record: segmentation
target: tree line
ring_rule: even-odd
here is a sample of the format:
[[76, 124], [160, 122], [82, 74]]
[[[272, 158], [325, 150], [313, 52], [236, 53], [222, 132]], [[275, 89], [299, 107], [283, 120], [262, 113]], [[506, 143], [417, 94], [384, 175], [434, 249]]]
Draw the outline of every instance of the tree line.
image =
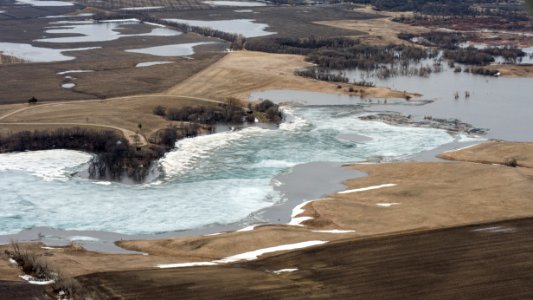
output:
[[153, 113], [172, 121], [189, 122], [193, 124], [215, 125], [216, 124], [242, 124], [246, 122], [254, 123], [256, 118], [264, 120], [268, 122], [279, 123], [282, 121], [282, 114], [278, 105], [266, 100], [254, 104], [250, 103], [247, 108], [243, 107], [238, 99], [234, 98], [228, 98], [225, 102], [217, 105], [204, 105], [169, 108], [158, 106], [154, 108]]

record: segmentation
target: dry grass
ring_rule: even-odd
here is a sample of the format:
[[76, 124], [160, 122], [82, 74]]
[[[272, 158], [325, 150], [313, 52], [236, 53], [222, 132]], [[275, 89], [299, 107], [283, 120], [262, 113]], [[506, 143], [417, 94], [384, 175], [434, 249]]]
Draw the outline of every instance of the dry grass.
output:
[[315, 22], [318, 24], [330, 26], [338, 28], [348, 29], [360, 31], [368, 33], [368, 35], [359, 37], [357, 38], [368, 44], [373, 45], [405, 44], [412, 45], [414, 44], [398, 38], [398, 34], [402, 32], [417, 34], [429, 31], [427, 28], [412, 26], [391, 21], [390, 18], [384, 17], [384, 18], [365, 20], [345, 20], [325, 21]]
[[[372, 235], [398, 231], [445, 227], [512, 218], [533, 216], [533, 209], [530, 196], [533, 192], [533, 170], [526, 168], [513, 168], [502, 166], [486, 165], [462, 162], [452, 163], [404, 163], [365, 165], [353, 165], [352, 168], [369, 173], [368, 177], [347, 181], [348, 188], [359, 188], [391, 183], [397, 186], [356, 193], [331, 195], [328, 200], [314, 202], [306, 206], [306, 214], [315, 218], [305, 224], [312, 226], [324, 226], [330, 224], [346, 229], [352, 229], [363, 235]], [[379, 207], [377, 203], [399, 203], [390, 207]]]
[[395, 17], [406, 16], [411, 16], [413, 12], [396, 12], [376, 11], [370, 6], [363, 6], [354, 10], [357, 12], [364, 13], [376, 17], [371, 19], [343, 19], [323, 21], [318, 21], [314, 23], [338, 28], [352, 30], [366, 33], [368, 35], [357, 36], [356, 38], [368, 44], [373, 45], [407, 44], [412, 46], [414, 44], [398, 38], [398, 34], [403, 32], [417, 34], [429, 31], [429, 29], [424, 27], [415, 26], [394, 22], [391, 20]]
[[519, 77], [532, 78], [533, 76], [533, 65], [519, 65], [507, 64], [504, 64], [500, 65], [493, 65], [485, 67], [484, 68], [484, 69], [495, 70], [501, 71], [500, 72], [502, 76], [511, 77]]
[[[304, 67], [308, 67], [309, 63], [305, 62], [304, 57], [297, 55], [277, 54], [249, 51], [239, 51], [230, 53], [214, 64], [183, 82], [165, 92], [170, 95], [187, 95], [211, 98], [216, 97], [236, 97], [243, 100], [247, 100], [250, 94], [254, 91], [274, 89], [295, 89], [329, 93], [347, 93], [342, 89], [338, 89], [336, 83], [325, 82], [301, 77], [293, 74], [295, 70]], [[363, 89], [366, 96], [384, 98], [400, 98], [404, 96], [403, 92], [396, 91], [386, 88], [365, 88], [357, 87], [357, 89]]]
[[465, 161], [488, 164], [496, 164], [507, 165], [509, 161], [516, 160], [517, 166], [524, 167], [533, 168], [533, 143], [506, 142], [500, 141], [495, 141], [477, 145], [473, 147], [468, 148], [458, 151], [444, 153], [439, 155], [440, 158], [459, 161]]
[[[26, 105], [13, 105], [3, 111], [11, 112], [17, 109], [28, 108], [1, 120], [2, 126], [0, 133], [6, 134], [23, 130], [44, 129], [52, 129], [70, 127], [86, 127], [100, 130], [105, 128], [91, 124], [96, 124], [120, 128], [131, 133], [138, 132], [147, 139], [158, 130], [172, 124], [179, 123], [168, 121], [162, 117], [153, 114], [153, 108], [158, 105], [169, 107], [179, 107], [195, 105], [216, 105], [214, 103], [175, 96], [163, 95], [140, 95], [104, 100], [75, 101], [56, 103], [50, 103], [30, 106]], [[64, 123], [68, 125], [48, 124], [48, 123]], [[142, 130], [138, 129], [138, 124], [142, 124]]]

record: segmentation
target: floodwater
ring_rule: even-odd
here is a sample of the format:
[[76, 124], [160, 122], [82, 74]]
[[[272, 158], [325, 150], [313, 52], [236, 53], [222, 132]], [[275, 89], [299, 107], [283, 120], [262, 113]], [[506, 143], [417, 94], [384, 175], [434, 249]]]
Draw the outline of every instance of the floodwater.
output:
[[152, 28], [150, 32], [138, 34], [123, 34], [118, 31], [119, 30], [128, 24], [138, 24], [139, 20], [133, 20], [129, 22], [118, 21], [106, 22], [97, 22], [90, 20], [86, 21], [63, 21], [51, 22], [52, 27], [46, 30], [46, 34], [58, 34], [71, 35], [64, 37], [52, 37], [35, 40], [39, 42], [54, 43], [74, 43], [97, 42], [103, 42], [110, 41], [125, 37], [161, 36], [177, 36], [182, 34], [182, 33], [173, 29], [157, 27], [159, 28]]
[[74, 4], [70, 2], [61, 1], [41, 0], [16, 0], [15, 4], [20, 5], [28, 5], [40, 7], [48, 7], [67, 6], [73, 6]]
[[175, 19], [165, 19], [166, 21], [180, 23], [184, 23], [193, 26], [206, 27], [225, 32], [229, 33], [238, 34], [248, 38], [254, 37], [265, 36], [276, 34], [276, 32], [272, 32], [265, 30], [268, 28], [268, 24], [256, 23], [254, 19], [245, 19], [223, 20], [207, 21], [197, 20]]
[[189, 56], [194, 54], [194, 47], [202, 45], [212, 44], [216, 42], [199, 42], [197, 43], [188, 43], [167, 45], [136, 49], [124, 50], [127, 52], [146, 54], [157, 56], [164, 56], [168, 57], [181, 56]]
[[[533, 141], [533, 80], [529, 78], [517, 78], [484, 76], [467, 73], [455, 73], [446, 67], [444, 72], [431, 74], [429, 77], [405, 76], [392, 77], [387, 79], [381, 79], [374, 77], [368, 77], [364, 72], [356, 71], [347, 71], [346, 74], [350, 79], [358, 81], [362, 79], [373, 82], [379, 86], [387, 86], [397, 90], [413, 92], [423, 94], [422, 99], [434, 100], [433, 102], [422, 106], [395, 106], [393, 110], [418, 118], [422, 118], [428, 115], [439, 118], [456, 118], [480, 128], [489, 128], [488, 138], [502, 139], [514, 141]], [[379, 105], [372, 108], [372, 110], [391, 110], [389, 106]], [[455, 93], [459, 94], [459, 99], [455, 100]], [[466, 92], [470, 93], [469, 97], [464, 96]]]
[[143, 62], [136, 64], [136, 67], [147, 67], [156, 65], [167, 64], [173, 63], [173, 61], [151, 61], [149, 62]]
[[32, 46], [31, 44], [19, 43], [0, 42], [0, 50], [3, 54], [13, 56], [27, 61], [34, 62], [49, 62], [68, 61], [76, 58], [73, 56], [63, 54], [64, 52], [77, 51], [82, 51], [95, 49], [99, 49], [101, 47], [70, 48], [72, 49], [57, 49], [40, 47]]

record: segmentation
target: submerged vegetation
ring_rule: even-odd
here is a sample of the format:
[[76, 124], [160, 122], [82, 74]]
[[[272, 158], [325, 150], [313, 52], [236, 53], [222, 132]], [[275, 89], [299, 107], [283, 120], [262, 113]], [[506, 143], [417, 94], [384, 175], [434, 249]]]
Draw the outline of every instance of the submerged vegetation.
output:
[[[415, 70], [409, 69], [410, 64], [419, 62], [424, 59], [437, 57], [438, 52], [432, 49], [424, 49], [417, 47], [402, 45], [374, 46], [363, 44], [356, 40], [348, 38], [320, 38], [310, 37], [301, 39], [293, 38], [268, 38], [249, 41], [245, 46], [249, 50], [277, 53], [300, 54], [306, 56], [306, 60], [316, 65], [316, 67], [297, 70], [296, 74], [302, 76], [321, 80], [347, 83], [348, 79], [337, 71], [347, 69], [358, 69], [366, 71], [379, 70], [384, 78], [397, 73], [391, 69], [408, 69], [412, 75], [428, 73], [426, 67], [420, 67]], [[364, 82], [364, 86], [374, 86], [369, 82]]]
[[444, 32], [432, 31], [417, 35], [409, 33], [399, 33], [398, 37], [405, 40], [428, 47], [434, 47], [440, 49], [444, 49], [442, 57], [454, 63], [458, 63], [472, 65], [486, 65], [496, 61], [496, 57], [501, 57], [507, 62], [515, 62], [527, 54], [520, 49], [515, 47], [506, 46], [504, 47], [483, 47], [477, 48], [472, 46], [464, 47], [465, 43], [473, 37], [468, 34], [457, 32]]

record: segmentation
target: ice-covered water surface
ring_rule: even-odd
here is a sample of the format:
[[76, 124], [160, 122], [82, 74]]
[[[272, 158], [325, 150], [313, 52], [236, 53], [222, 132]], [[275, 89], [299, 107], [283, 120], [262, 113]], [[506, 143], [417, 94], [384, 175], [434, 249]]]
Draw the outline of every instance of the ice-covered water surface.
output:
[[[64, 229], [101, 230], [125, 233], [152, 233], [195, 228], [215, 223], [226, 224], [241, 220], [251, 213], [283, 200], [283, 196], [273, 188], [272, 178], [298, 164], [315, 161], [327, 161], [346, 162], [359, 161], [376, 156], [395, 158], [433, 148], [452, 141], [452, 137], [440, 130], [393, 127], [377, 122], [364, 122], [357, 119], [360, 110], [352, 106], [331, 106], [327, 107], [296, 107], [286, 111], [287, 119], [278, 129], [264, 129], [251, 127], [238, 131], [220, 133], [179, 141], [176, 150], [169, 153], [160, 161], [166, 175], [154, 183], [135, 186], [87, 180], [69, 174], [85, 167], [91, 156], [72, 151], [59, 150], [0, 155], [0, 189], [2, 209], [0, 213], [0, 234], [15, 233], [25, 228], [44, 226]], [[370, 137], [365, 142], [355, 142], [338, 139], [339, 134], [356, 134]], [[53, 160], [44, 154], [54, 156]]]
[[253, 37], [265, 36], [274, 34], [277, 32], [272, 32], [265, 30], [268, 28], [268, 24], [259, 23], [255, 23], [255, 19], [244, 19], [224, 20], [206, 21], [198, 20], [176, 19], [165, 19], [166, 21], [178, 23], [182, 23], [187, 24], [193, 26], [206, 27], [229, 33], [239, 34], [243, 36], [248, 38]]

